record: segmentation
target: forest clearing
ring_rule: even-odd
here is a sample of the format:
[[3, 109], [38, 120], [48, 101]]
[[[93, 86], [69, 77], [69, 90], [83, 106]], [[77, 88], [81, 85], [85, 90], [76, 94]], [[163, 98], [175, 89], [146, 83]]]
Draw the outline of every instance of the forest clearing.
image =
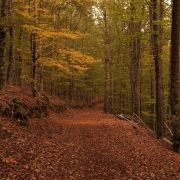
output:
[[138, 179], [175, 180], [180, 180], [180, 45], [180, 0], [0, 0], [0, 180], [38, 179], [79, 180], [134, 180]]

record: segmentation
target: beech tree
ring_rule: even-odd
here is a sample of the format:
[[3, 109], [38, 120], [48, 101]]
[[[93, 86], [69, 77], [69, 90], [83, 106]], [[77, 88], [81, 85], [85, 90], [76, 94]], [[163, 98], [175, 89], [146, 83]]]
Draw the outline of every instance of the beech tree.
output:
[[104, 54], [105, 72], [105, 89], [104, 104], [104, 108], [105, 112], [113, 113], [113, 85], [112, 72], [112, 68], [111, 47], [111, 40], [109, 28], [109, 24], [107, 4], [106, 0], [103, 3], [103, 10], [104, 28]]
[[[140, 8], [141, 10], [140, 3], [138, 2], [134, 2], [136, 1], [132, 0], [130, 4], [130, 24], [129, 28], [130, 34], [130, 60], [131, 58], [130, 67], [130, 79], [131, 83], [132, 101], [132, 112], [140, 116], [140, 69], [141, 43], [140, 35], [141, 33], [141, 20], [137, 19], [137, 10], [138, 12]], [[138, 18], [140, 18], [139, 16]]]
[[170, 96], [171, 116], [172, 121], [173, 139], [173, 149], [178, 152], [180, 152], [180, 143], [179, 141], [180, 135], [180, 93], [179, 95], [180, 85], [179, 87], [180, 83], [180, 64], [179, 66], [180, 60], [179, 61], [180, 55], [179, 57], [180, 49], [180, 1], [176, 0], [173, 0], [172, 17], [172, 21], [171, 40], [171, 49], [170, 72]]
[[1, 4], [0, 17], [1, 22], [0, 26], [0, 89], [1, 91], [4, 87], [5, 83], [5, 61], [4, 63], [5, 59], [5, 55], [6, 39], [6, 28], [4, 23], [1, 23], [4, 22], [6, 17], [7, 17], [7, 5], [8, 1], [6, 0], [2, 0]]
[[[171, 5], [168, 1], [158, 0], [105, 0], [101, 1], [89, 0], [75, 0], [71, 1], [67, 0], [31, 0], [18, 1], [10, 0], [1, 0], [0, 7], [0, 90], [3, 90], [6, 86], [11, 85], [27, 86], [32, 89], [32, 95], [36, 96], [39, 93], [45, 92], [67, 100], [71, 104], [78, 103], [82, 106], [85, 104], [92, 106], [94, 101], [104, 101], [104, 109], [107, 113], [128, 115], [137, 114], [137, 118], [141, 118], [149, 127], [156, 131], [158, 139], [164, 136], [169, 136], [164, 125], [163, 121], [170, 125], [169, 119], [171, 115], [169, 109], [169, 103], [173, 116], [179, 109], [179, 87], [179, 66], [179, 23], [179, 17], [178, 13], [179, 2], [173, 1], [172, 35], [170, 35], [171, 31]], [[169, 63], [169, 57], [170, 41], [171, 37], [171, 63]], [[172, 83], [169, 92], [169, 78]]]
[[14, 59], [15, 61], [14, 54], [14, 43], [15, 45], [14, 40], [16, 39], [14, 39], [15, 37], [14, 36], [13, 17], [14, 19], [13, 14], [14, 14], [13, 7], [13, 0], [8, 0], [8, 14], [9, 20], [10, 18], [12, 22], [10, 22], [9, 33], [9, 39], [10, 37], [9, 44], [9, 55], [8, 62], [7, 77], [7, 83], [12, 84], [14, 79], [13, 76], [14, 78], [14, 62], [15, 64]]
[[171, 62], [170, 60], [171, 66], [170, 64], [171, 69], [170, 84], [171, 84], [170, 89], [170, 100], [171, 110], [171, 114], [179, 117], [180, 119], [180, 99], [179, 92], [180, 88], [179, 84], [180, 76], [180, 65], [179, 67], [180, 59], [179, 61], [180, 55], [179, 57], [180, 49], [180, 1], [176, 0], [173, 0], [172, 18], [171, 45]]
[[163, 127], [163, 112], [164, 108], [163, 103], [163, 88], [162, 73], [162, 69], [161, 50], [161, 41], [160, 37], [161, 37], [159, 33], [160, 33], [160, 25], [158, 24], [158, 20], [160, 20], [159, 11], [159, 4], [157, 0], [152, 0], [151, 4], [152, 12], [152, 17], [153, 23], [152, 27], [153, 47], [153, 52], [155, 67], [155, 80], [156, 98], [156, 129], [157, 137], [160, 138], [163, 136], [163, 131], [162, 133]]

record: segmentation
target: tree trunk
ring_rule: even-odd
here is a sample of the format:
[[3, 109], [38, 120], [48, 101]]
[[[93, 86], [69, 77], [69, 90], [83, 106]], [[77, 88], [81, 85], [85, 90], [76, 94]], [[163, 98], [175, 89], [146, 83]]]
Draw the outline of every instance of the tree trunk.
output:
[[180, 40], [180, 1], [178, 0], [173, 0], [172, 20], [172, 27], [171, 46], [171, 73], [170, 80], [171, 78], [170, 97], [170, 101], [171, 111], [172, 115], [176, 115], [180, 117], [180, 109], [179, 96], [179, 92], [180, 88], [179, 83], [180, 77], [179, 79], [180, 73], [179, 68], [179, 62]]
[[43, 67], [44, 66], [40, 65], [40, 92], [43, 92], [44, 90], [44, 76]]
[[[150, 123], [152, 128], [154, 129], [152, 130], [156, 130], [155, 125], [155, 117], [154, 119], [155, 111], [155, 106], [154, 102], [155, 96], [155, 73], [154, 64], [155, 63], [151, 62], [150, 73], [150, 77], [151, 81], [150, 85], [150, 89], [151, 93], [150, 91], [151, 100], [154, 100], [151, 103], [150, 107], [150, 111], [152, 116], [152, 122]], [[150, 54], [152, 57], [154, 53], [153, 52], [153, 45], [154, 47], [153, 42], [154, 42], [153, 33], [152, 34], [153, 30], [153, 11], [152, 4], [151, 2], [149, 6], [149, 10], [150, 26], [150, 34], [151, 32], [150, 41]]]
[[22, 29], [20, 29], [19, 34], [18, 40], [19, 44], [18, 59], [17, 76], [17, 84], [20, 86], [22, 86]]
[[36, 96], [37, 90], [37, 81], [36, 83], [37, 78], [37, 74], [36, 59], [36, 55], [37, 57], [36, 52], [37, 45], [36, 38], [36, 34], [37, 33], [33, 32], [31, 34], [31, 53], [33, 66], [32, 69], [32, 90], [33, 96]]
[[158, 0], [152, 0], [152, 5], [151, 3], [153, 18], [152, 34], [153, 40], [153, 52], [155, 67], [155, 80], [156, 98], [156, 130], [157, 136], [158, 138], [162, 138], [163, 134], [163, 111], [164, 107], [163, 102], [163, 87], [162, 74], [162, 70], [161, 51], [161, 40], [159, 35], [160, 29], [160, 25], [157, 24], [158, 20], [159, 20], [158, 5]]
[[10, 37], [9, 52], [9, 60], [7, 72], [7, 82], [8, 84], [12, 84], [13, 83], [14, 69], [14, 31], [13, 27], [10, 27], [9, 31]]
[[180, 55], [179, 57], [180, 45], [180, 1], [178, 0], [173, 0], [172, 19], [172, 25], [171, 44], [171, 58], [170, 63], [171, 71], [170, 82], [171, 80], [170, 91], [170, 102], [172, 118], [173, 142], [173, 147], [174, 151], [179, 152], [180, 152], [180, 99], [179, 92], [180, 88], [179, 84], [180, 76], [180, 70], [179, 61]]
[[131, 88], [132, 106], [132, 113], [134, 113], [140, 116], [140, 71], [140, 43], [141, 45], [140, 35], [139, 35], [141, 31], [141, 22], [138, 22], [138, 20], [135, 20], [134, 17], [136, 13], [136, 9], [134, 3], [134, 1], [132, 0], [131, 5], [130, 3], [131, 8], [131, 12], [130, 31], [131, 38], [130, 47], [130, 60], [131, 58], [130, 67], [130, 74]]
[[104, 36], [104, 54], [105, 72], [105, 89], [104, 104], [104, 108], [105, 112], [113, 113], [113, 88], [112, 71], [112, 60], [110, 54], [110, 44], [111, 42], [109, 33], [108, 22], [107, 12], [106, 5], [106, 0], [104, 3]]
[[[6, 28], [1, 25], [0, 28], [0, 90], [4, 90], [2, 89], [4, 88], [6, 79], [5, 74], [5, 65], [4, 61], [5, 55], [6, 39]], [[1, 5], [0, 19], [3, 18], [5, 18], [7, 16], [7, 12], [6, 8], [7, 4], [7, 0], [2, 0]]]
[[[7, 73], [7, 82], [8, 84], [12, 84], [13, 83], [14, 71], [14, 29], [13, 25], [10, 25], [9, 30], [9, 35], [10, 39], [9, 46], [9, 59]], [[9, 0], [8, 3], [8, 14], [10, 18], [13, 18], [13, 4], [12, 0]]]

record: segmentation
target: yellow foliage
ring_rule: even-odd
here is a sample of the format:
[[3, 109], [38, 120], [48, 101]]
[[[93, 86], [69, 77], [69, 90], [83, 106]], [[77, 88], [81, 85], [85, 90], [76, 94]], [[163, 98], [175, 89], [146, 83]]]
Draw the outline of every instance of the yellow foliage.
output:
[[61, 31], [57, 32], [59, 31], [53, 31], [50, 29], [43, 29], [43, 28], [31, 25], [26, 24], [21, 26], [29, 32], [34, 32], [38, 35], [36, 36], [49, 38], [56, 37], [62, 37], [72, 39], [74, 40], [83, 38], [87, 35], [85, 34], [83, 34], [78, 32], [64, 31], [66, 30]]
[[90, 68], [83, 66], [77, 65], [73, 65], [72, 67], [80, 72], [84, 72], [88, 70]]
[[74, 69], [78, 71], [79, 73], [82, 72], [87, 71], [88, 69], [87, 67], [78, 65], [71, 65], [66, 62], [65, 62], [62, 60], [56, 60], [52, 58], [43, 57], [43, 58], [38, 59], [37, 63], [47, 67], [56, 67], [67, 74], [71, 74], [72, 73], [72, 69]]
[[15, 9], [15, 10], [17, 14], [21, 14], [22, 11], [24, 15], [28, 15], [32, 17], [30, 18], [33, 18], [37, 16], [37, 15], [41, 15], [41, 16], [43, 15], [44, 16], [46, 15], [51, 16], [50, 11], [48, 9], [36, 7], [34, 11], [34, 8], [29, 6], [30, 5], [24, 5], [20, 7], [21, 8]]
[[21, 10], [18, 10], [15, 12], [25, 18], [30, 19], [28, 20], [32, 20], [34, 18], [30, 15], [28, 15], [30, 14], [26, 12]]
[[96, 60], [91, 56], [83, 54], [80, 52], [69, 48], [68, 50], [66, 49], [59, 49], [59, 53], [62, 55], [70, 56], [69, 57], [69, 59], [75, 62], [82, 64], [92, 64], [96, 62]]
[[52, 58], [45, 57], [43, 58], [38, 59], [37, 63], [42, 65], [45, 66], [50, 67], [54, 67], [54, 66], [58, 68], [67, 73], [69, 72], [69, 70], [66, 64], [62, 61], [55, 60]]

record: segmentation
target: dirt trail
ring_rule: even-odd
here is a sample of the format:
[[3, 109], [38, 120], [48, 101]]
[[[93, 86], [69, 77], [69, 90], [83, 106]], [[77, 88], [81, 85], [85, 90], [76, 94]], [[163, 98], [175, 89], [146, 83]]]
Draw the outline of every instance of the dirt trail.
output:
[[160, 142], [154, 139], [147, 131], [142, 128], [137, 128], [127, 122], [119, 120], [110, 115], [106, 115], [99, 109], [89, 109], [85, 110], [70, 110], [65, 114], [50, 114], [49, 118], [40, 120], [34, 119], [29, 129], [21, 130], [14, 125], [7, 125], [10, 131], [17, 130], [10, 138], [0, 140], [0, 179], [37, 179], [60, 180], [114, 180], [139, 179], [180, 180], [180, 156], [174, 153]]

